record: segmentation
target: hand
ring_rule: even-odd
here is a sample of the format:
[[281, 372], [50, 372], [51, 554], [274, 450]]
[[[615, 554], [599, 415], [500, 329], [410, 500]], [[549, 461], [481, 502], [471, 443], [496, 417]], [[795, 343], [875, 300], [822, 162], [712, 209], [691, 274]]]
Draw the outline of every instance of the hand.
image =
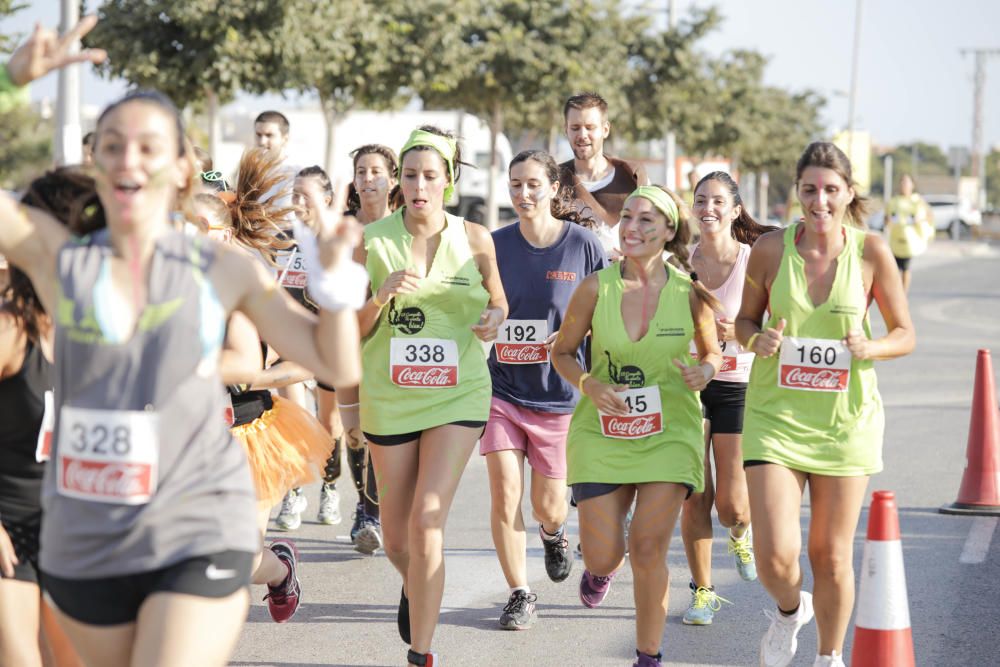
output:
[[347, 189], [345, 185], [336, 189], [329, 207], [318, 197], [316, 192], [310, 192], [310, 206], [318, 212], [317, 229], [314, 230], [317, 236], [320, 262], [324, 270], [331, 272], [351, 262], [354, 249], [359, 245], [362, 239], [362, 227], [354, 217], [344, 215], [347, 197]]
[[478, 324], [472, 326], [471, 329], [479, 339], [485, 342], [491, 342], [496, 339], [498, 330], [504, 321], [503, 311], [499, 308], [493, 307], [488, 307], [483, 311]]
[[387, 304], [392, 297], [398, 294], [402, 294], [413, 293], [419, 286], [420, 275], [413, 269], [409, 268], [391, 273], [379, 288], [374, 295], [378, 304]]
[[9, 536], [2, 526], [0, 526], [0, 570], [5, 578], [13, 578], [14, 574], [14, 567], [19, 564], [19, 560], [16, 555], [11, 541]]
[[681, 373], [683, 379], [688, 388], [693, 391], [700, 391], [704, 389], [715, 373], [714, 368], [709, 364], [700, 364], [696, 366], [690, 366], [678, 359], [674, 359], [673, 363]]
[[97, 22], [97, 17], [92, 15], [83, 18], [77, 25], [60, 38], [54, 31], [37, 24], [31, 36], [13, 52], [7, 64], [8, 73], [14, 85], [23, 86], [43, 76], [51, 71], [76, 63], [87, 62], [98, 64], [106, 60], [107, 54], [103, 49], [84, 49], [77, 53], [69, 53], [70, 48], [78, 40], [90, 32]]
[[557, 331], [551, 334], [544, 340], [543, 344], [547, 350], [551, 353], [552, 347], [554, 343], [558, 337], [559, 332]]
[[603, 413], [615, 416], [625, 416], [629, 414], [629, 407], [618, 393], [629, 388], [625, 385], [611, 385], [603, 383], [592, 377], [588, 377], [583, 384], [584, 393], [590, 398], [595, 406]]
[[717, 335], [720, 342], [735, 340], [735, 325], [728, 319], [724, 317], [716, 320]]
[[856, 330], [851, 330], [842, 340], [847, 347], [853, 358], [861, 360], [873, 359], [874, 358], [872, 341], [866, 337], [862, 331]]
[[781, 318], [775, 328], [768, 328], [764, 330], [759, 334], [754, 342], [753, 351], [761, 357], [766, 358], [775, 354], [780, 348], [783, 338], [783, 332], [786, 325], [786, 320]]

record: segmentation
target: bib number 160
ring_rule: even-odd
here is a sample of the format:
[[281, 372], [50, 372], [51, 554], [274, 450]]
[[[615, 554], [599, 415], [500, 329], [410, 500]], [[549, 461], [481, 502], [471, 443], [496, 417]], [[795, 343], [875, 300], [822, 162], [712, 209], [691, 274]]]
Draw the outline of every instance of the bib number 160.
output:
[[837, 359], [837, 351], [833, 346], [813, 345], [809, 346], [803, 345], [799, 345], [795, 349], [799, 356], [799, 362], [804, 364], [808, 363], [814, 366], [835, 366]]

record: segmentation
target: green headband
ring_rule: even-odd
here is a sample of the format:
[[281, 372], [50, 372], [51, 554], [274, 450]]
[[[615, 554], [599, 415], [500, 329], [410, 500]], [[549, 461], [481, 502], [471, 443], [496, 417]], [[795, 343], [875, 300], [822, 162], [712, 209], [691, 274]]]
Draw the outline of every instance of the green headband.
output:
[[645, 186], [640, 186], [629, 195], [628, 199], [636, 197], [641, 197], [649, 200], [676, 228], [679, 223], [679, 212], [676, 204], [672, 198], [663, 190], [656, 186], [649, 185]]
[[399, 181], [402, 181], [402, 169], [403, 157], [406, 152], [417, 146], [427, 146], [432, 148], [440, 154], [448, 166], [449, 183], [444, 193], [444, 200], [446, 204], [451, 198], [455, 190], [454, 160], [457, 149], [457, 145], [454, 139], [418, 129], [412, 132], [400, 153]]

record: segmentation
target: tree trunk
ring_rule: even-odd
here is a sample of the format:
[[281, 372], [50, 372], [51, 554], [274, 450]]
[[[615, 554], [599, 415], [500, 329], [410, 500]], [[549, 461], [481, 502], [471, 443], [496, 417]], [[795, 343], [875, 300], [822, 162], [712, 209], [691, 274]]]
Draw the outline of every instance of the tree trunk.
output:
[[335, 167], [336, 145], [336, 130], [339, 124], [340, 120], [332, 102], [321, 93], [320, 98], [321, 107], [327, 133], [324, 154], [324, 168], [332, 182], [337, 182], [338, 178], [334, 171]]
[[549, 131], [547, 152], [552, 156], [557, 159], [556, 153], [558, 144], [558, 140], [561, 130], [561, 129], [557, 124], [553, 124]]
[[[212, 157], [213, 161], [217, 160], [221, 149], [221, 119], [219, 113], [218, 102], [218, 98], [214, 91], [207, 88], [205, 92], [207, 105], [208, 137], [208, 153]], [[217, 164], [215, 168], [219, 168]]]
[[485, 222], [488, 230], [492, 231], [498, 228], [499, 222], [496, 183], [499, 177], [499, 158], [497, 144], [498, 137], [503, 128], [503, 113], [499, 104], [495, 104], [489, 121], [491, 150], [487, 189], [486, 216]]

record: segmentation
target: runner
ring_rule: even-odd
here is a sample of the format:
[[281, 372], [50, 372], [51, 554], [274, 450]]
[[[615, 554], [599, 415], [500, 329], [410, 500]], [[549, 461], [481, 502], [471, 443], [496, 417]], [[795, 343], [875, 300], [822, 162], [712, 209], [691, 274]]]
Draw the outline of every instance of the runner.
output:
[[889, 240], [889, 245], [901, 275], [904, 293], [908, 292], [911, 281], [910, 264], [911, 259], [924, 253], [930, 240], [934, 237], [935, 229], [930, 219], [930, 210], [923, 198], [915, 192], [914, 182], [910, 174], [903, 174], [900, 180], [899, 189], [900, 194], [892, 198], [887, 205], [884, 216], [884, 227]]
[[[488, 426], [480, 442], [480, 453], [486, 457], [492, 503], [491, 525], [494, 544], [511, 593], [498, 622], [506, 630], [528, 629], [534, 622], [537, 596], [531, 592], [527, 578], [525, 525], [521, 509], [525, 458], [531, 466], [531, 502], [545, 554], [545, 570], [552, 581], [561, 582], [569, 576], [573, 562], [564, 525], [568, 509], [566, 494], [566, 434], [577, 396], [573, 386], [563, 381], [549, 362], [550, 349], [573, 291], [584, 278], [606, 265], [603, 247], [593, 233], [574, 223], [576, 214], [560, 194], [569, 195], [559, 184], [557, 163], [546, 151], [523, 151], [512, 160], [509, 170], [511, 200], [520, 220], [493, 233], [502, 284], [511, 309], [488, 360], [494, 387]], [[576, 356], [578, 363], [585, 364], [582, 345]]]
[[462, 157], [454, 137], [428, 125], [413, 132], [401, 152], [401, 189], [406, 206], [365, 228], [365, 244], [356, 255], [367, 264], [374, 293], [359, 313], [364, 373], [360, 389], [362, 427], [375, 465], [386, 554], [404, 579], [397, 619], [401, 638], [412, 645], [407, 658], [411, 665], [437, 665], [430, 645], [440, 610], [444, 584], [443, 529], [462, 473], [489, 415], [490, 378], [482, 341], [493, 341], [508, 311], [496, 265], [493, 242], [487, 230], [443, 211], [457, 181]]
[[[26, 275], [12, 266], [10, 285], [4, 290], [0, 304], [0, 664], [32, 667], [44, 664], [77, 665], [79, 661], [40, 592], [38, 562], [42, 479], [52, 437], [52, 322], [43, 309]], [[62, 225], [67, 223], [78, 197], [93, 193], [93, 180], [77, 170], [63, 168], [34, 180], [21, 202], [45, 210]]]
[[[658, 186], [642, 186], [625, 201], [618, 230], [624, 259], [586, 278], [573, 295], [555, 344], [553, 362], [563, 379], [578, 387], [583, 395], [573, 414], [567, 442], [569, 482], [579, 509], [585, 566], [580, 585], [580, 601], [591, 609], [601, 604], [625, 558], [625, 518], [634, 500], [635, 509], [627, 540], [634, 581], [637, 644], [635, 666], [659, 665], [668, 598], [667, 549], [682, 502], [693, 491], [702, 491], [704, 471], [704, 436], [698, 395], [722, 365], [713, 317], [714, 297], [692, 276], [661, 259], [666, 249], [688, 270], [686, 246], [691, 232], [679, 197]], [[585, 372], [576, 355], [588, 331], [592, 332], [592, 372]], [[690, 365], [689, 343], [694, 339], [698, 352], [697, 365]]]
[[584, 222], [592, 225], [610, 257], [619, 257], [617, 225], [624, 202], [637, 186], [648, 185], [650, 181], [641, 165], [606, 155], [603, 151], [604, 143], [611, 131], [607, 103], [598, 93], [586, 92], [569, 97], [564, 106], [565, 132], [575, 158], [560, 165], [560, 182], [572, 189], [575, 200], [574, 206]]
[[[341, 389], [339, 401], [346, 439], [348, 460], [359, 496], [350, 535], [357, 551], [370, 556], [382, 547], [382, 541], [377, 489], [374, 468], [370, 463], [368, 445], [360, 429], [360, 403], [358, 386]], [[391, 148], [376, 144], [368, 144], [351, 151], [355, 175], [348, 191], [348, 209], [363, 226], [388, 216], [400, 203], [390, 203], [400, 198], [397, 175], [399, 171], [396, 155]]]
[[44, 477], [40, 565], [45, 592], [82, 659], [88, 664], [225, 664], [245, 618], [252, 557], [259, 547], [252, 504], [253, 492], [246, 459], [219, 418], [224, 406], [217, 365], [226, 313], [241, 308], [269, 341], [329, 382], [355, 383], [358, 374], [356, 306], [364, 283], [344, 254], [352, 244], [353, 228], [332, 210], [324, 234], [324, 269], [312, 247], [317, 292], [325, 307], [317, 319], [281, 296], [259, 263], [213, 242], [174, 231], [169, 217], [176, 204], [185, 207], [194, 173], [184, 147], [182, 121], [174, 105], [157, 93], [135, 92], [106, 108], [98, 119], [94, 146], [97, 204], [79, 209], [78, 216], [89, 221], [103, 215], [108, 227], [78, 241], [48, 215], [0, 195], [0, 251], [30, 276], [42, 305], [55, 316], [55, 426], [52, 453], [54, 463]]
[[[819, 652], [814, 665], [844, 665], [841, 652], [854, 602], [853, 550], [855, 534], [869, 476], [882, 469], [883, 410], [872, 362], [909, 354], [916, 342], [898, 270], [882, 237], [863, 232], [865, 201], [855, 192], [849, 159], [831, 143], [810, 143], [797, 163], [796, 184], [804, 215], [803, 221], [761, 237], [751, 252], [736, 333], [741, 345], [757, 354], [750, 378], [745, 415], [743, 450], [752, 514], [755, 518], [754, 548], [760, 580], [777, 605], [777, 612], [766, 612], [772, 622], [760, 645], [760, 664], [769, 667], [790, 665], [797, 648], [797, 633], [814, 615], [813, 595], [802, 590], [800, 508], [805, 487], [809, 486], [810, 508], [808, 551], [813, 573]], [[872, 341], [867, 311], [874, 297], [889, 334]]]
[[[745, 396], [753, 355], [745, 351], [735, 339], [734, 324], [739, 308], [750, 247], [767, 228], [757, 223], [745, 208], [735, 181], [726, 172], [716, 171], [705, 175], [693, 188], [693, 213], [700, 230], [700, 242], [692, 248], [691, 264], [702, 281], [720, 301], [724, 310], [715, 320], [723, 357], [723, 368], [701, 393], [702, 408], [706, 422], [705, 491], [693, 494], [684, 504], [681, 519], [681, 532], [689, 566], [692, 573], [690, 605], [683, 617], [683, 623], [691, 625], [709, 625], [725, 599], [716, 594], [711, 577], [712, 533], [712, 508], [714, 502], [721, 524], [729, 529], [729, 553], [733, 554], [737, 571], [746, 582], [756, 580], [746, 480], [742, 465], [741, 436]], [[710, 452], [714, 457], [716, 479], [713, 486]]]

